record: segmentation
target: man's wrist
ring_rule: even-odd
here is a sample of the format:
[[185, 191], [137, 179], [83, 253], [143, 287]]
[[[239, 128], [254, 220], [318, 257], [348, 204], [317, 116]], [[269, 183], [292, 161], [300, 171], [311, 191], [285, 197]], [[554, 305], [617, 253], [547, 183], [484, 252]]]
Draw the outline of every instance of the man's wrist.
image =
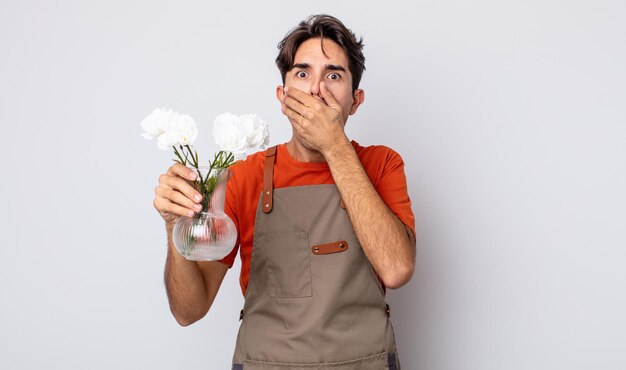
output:
[[344, 158], [350, 151], [354, 152], [354, 149], [350, 141], [345, 134], [335, 140], [335, 142], [328, 147], [323, 154], [324, 157], [329, 164], [334, 162], [339, 159]]

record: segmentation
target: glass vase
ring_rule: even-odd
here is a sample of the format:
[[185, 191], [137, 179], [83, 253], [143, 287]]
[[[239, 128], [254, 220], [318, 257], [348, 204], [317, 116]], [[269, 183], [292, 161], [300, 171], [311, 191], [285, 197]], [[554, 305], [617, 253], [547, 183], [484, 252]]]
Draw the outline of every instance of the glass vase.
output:
[[193, 182], [193, 187], [203, 195], [202, 205], [204, 209], [191, 217], [180, 217], [174, 227], [173, 237], [174, 245], [178, 252], [188, 260], [201, 261], [211, 261], [220, 260], [231, 252], [235, 245], [237, 237], [236, 227], [233, 222], [224, 211], [226, 184], [228, 180], [228, 169], [211, 169], [207, 167], [202, 167], [198, 169], [192, 168], [197, 174], [197, 180]]

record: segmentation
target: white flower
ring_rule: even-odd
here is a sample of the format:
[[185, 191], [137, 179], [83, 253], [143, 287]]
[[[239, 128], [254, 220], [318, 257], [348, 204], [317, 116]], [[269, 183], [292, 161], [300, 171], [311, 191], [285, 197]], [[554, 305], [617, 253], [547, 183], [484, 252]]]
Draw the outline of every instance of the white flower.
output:
[[172, 146], [185, 145], [191, 145], [196, 140], [198, 132], [198, 128], [193, 118], [187, 115], [179, 113], [170, 109], [165, 109], [157, 108], [140, 123], [143, 130], [142, 136], [147, 139], [151, 140], [157, 137], [157, 146], [163, 150], [169, 150]]
[[237, 116], [230, 113], [225, 113], [216, 117], [213, 128], [213, 135], [216, 143], [220, 150], [228, 151], [234, 154], [236, 160], [244, 159], [249, 154], [267, 148], [269, 141], [269, 130], [267, 122], [263, 121], [258, 115], [252, 114], [248, 114]]

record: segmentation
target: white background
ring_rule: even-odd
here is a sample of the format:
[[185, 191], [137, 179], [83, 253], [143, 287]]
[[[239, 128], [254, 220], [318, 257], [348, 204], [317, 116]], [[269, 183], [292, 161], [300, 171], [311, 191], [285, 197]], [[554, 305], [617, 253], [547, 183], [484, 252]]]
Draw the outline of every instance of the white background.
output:
[[229, 369], [242, 299], [238, 283], [239, 263], [230, 271], [208, 316], [189, 328], [179, 328], [169, 311], [162, 280], [166, 248], [163, 223], [151, 205], [158, 175], [168, 167], [172, 156], [140, 137], [139, 121], [158, 106], [170, 107], [193, 116], [201, 127], [197, 147], [206, 156], [214, 151], [210, 131], [213, 118], [221, 112], [258, 113], [271, 123], [272, 145], [289, 139], [290, 129], [273, 95], [280, 76], [273, 62], [278, 41], [296, 23], [311, 14], [325, 12], [337, 16], [365, 40], [367, 63], [362, 86], [366, 91], [366, 103], [348, 123], [349, 136], [364, 145], [385, 143], [404, 156], [418, 235], [418, 261], [415, 276], [407, 286], [388, 294], [404, 369], [439, 370], [564, 369], [626, 369], [626, 248], [626, 6], [623, 1], [498, 0], [373, 2], [353, 1], [282, 2], [48, 1], [1, 0], [0, 7], [0, 209], [0, 369]]

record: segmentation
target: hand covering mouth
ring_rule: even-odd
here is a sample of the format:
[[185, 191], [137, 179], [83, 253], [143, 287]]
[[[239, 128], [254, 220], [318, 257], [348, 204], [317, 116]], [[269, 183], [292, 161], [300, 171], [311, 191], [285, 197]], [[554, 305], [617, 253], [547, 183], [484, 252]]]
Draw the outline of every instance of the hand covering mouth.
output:
[[318, 94], [312, 94], [312, 96], [321, 101], [326, 105], [328, 105], [324, 98]]

